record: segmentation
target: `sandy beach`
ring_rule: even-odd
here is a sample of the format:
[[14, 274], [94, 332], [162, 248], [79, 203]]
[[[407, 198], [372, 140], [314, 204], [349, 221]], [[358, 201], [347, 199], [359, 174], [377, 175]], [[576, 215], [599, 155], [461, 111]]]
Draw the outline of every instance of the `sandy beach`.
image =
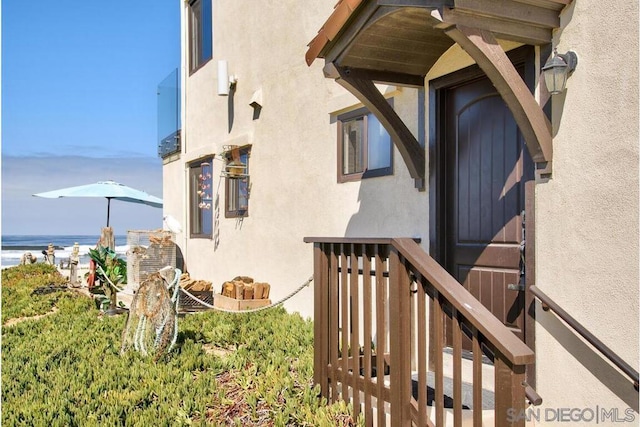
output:
[[[86, 288], [87, 284], [85, 276], [89, 271], [89, 264], [78, 264], [77, 274], [78, 278], [77, 282], [82, 287]], [[57, 268], [61, 275], [70, 281], [72, 279], [70, 278], [71, 270], [68, 268], [63, 268], [58, 265]]]
[[[89, 292], [87, 281], [85, 277], [89, 272], [90, 268], [89, 264], [79, 264], [77, 271], [78, 279], [76, 288], [91, 297], [93, 297], [93, 294]], [[121, 292], [117, 292], [117, 299], [118, 303], [122, 302], [123, 305], [128, 308], [130, 305], [134, 295], [134, 291], [125, 286], [125, 289]], [[70, 269], [61, 267], [58, 264], [57, 268], [61, 275], [70, 281]]]

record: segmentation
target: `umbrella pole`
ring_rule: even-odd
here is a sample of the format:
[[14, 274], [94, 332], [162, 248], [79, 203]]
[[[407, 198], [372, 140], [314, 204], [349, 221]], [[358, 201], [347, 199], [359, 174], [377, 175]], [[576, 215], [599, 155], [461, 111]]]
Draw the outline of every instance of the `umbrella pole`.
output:
[[110, 211], [110, 204], [111, 198], [109, 197], [107, 197], [108, 202], [107, 217], [107, 222], [106, 226], [109, 227]]

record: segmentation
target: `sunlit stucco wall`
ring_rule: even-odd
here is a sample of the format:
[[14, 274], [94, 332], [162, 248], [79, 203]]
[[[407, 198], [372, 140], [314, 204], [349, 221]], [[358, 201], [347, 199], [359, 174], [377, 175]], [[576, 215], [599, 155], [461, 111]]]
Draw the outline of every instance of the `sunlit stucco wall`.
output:
[[[288, 295], [313, 273], [312, 245], [303, 243], [304, 236], [422, 237], [425, 247], [428, 241], [428, 194], [417, 191], [397, 150], [394, 154], [394, 176], [337, 184], [337, 135], [336, 114], [359, 107], [358, 101], [332, 80], [324, 78], [321, 58], [309, 68], [304, 61], [306, 46], [333, 10], [334, 0], [261, 2], [258, 7], [255, 1], [213, 2], [214, 38], [213, 59], [192, 75], [183, 68], [183, 155], [164, 166], [165, 210], [180, 219], [186, 232], [178, 236], [178, 241], [186, 256], [187, 267], [193, 278], [211, 280], [217, 292], [223, 282], [241, 274], [272, 284], [271, 298], [274, 302]], [[242, 220], [224, 217], [225, 185], [220, 173], [224, 163], [214, 160], [214, 197], [219, 197], [219, 208], [214, 211], [214, 239], [189, 239], [185, 200], [186, 191], [185, 168], [190, 161], [212, 154], [220, 155], [224, 145], [252, 144], [250, 163], [251, 190], [248, 216]], [[419, 97], [417, 90], [380, 87], [387, 97], [394, 97], [394, 106], [417, 138], [421, 139], [417, 117]], [[217, 60], [227, 60], [229, 74], [237, 77], [236, 91], [232, 97], [217, 96]], [[313, 285], [285, 303], [287, 309], [310, 317], [313, 312]], [[254, 92], [260, 89], [262, 93], [263, 107], [257, 120], [249, 103]], [[183, 33], [187, 31], [183, 18]]]
[[[554, 43], [560, 52], [575, 51], [579, 58], [576, 72], [569, 78], [565, 94], [553, 96], [553, 178], [536, 186], [536, 282], [541, 289], [631, 365], [638, 369], [638, 284], [638, 95], [638, 3], [619, 0], [607, 3], [606, 12], [601, 9], [602, 3], [594, 0], [577, 0], [562, 13], [562, 28], [556, 32]], [[538, 306], [536, 312], [537, 389], [543, 397], [545, 408], [618, 408], [620, 413], [628, 407], [638, 408], [638, 400], [631, 383], [552, 314], [545, 312]], [[634, 425], [640, 420], [636, 411]]]
[[[357, 101], [334, 82], [323, 77], [321, 59], [308, 68], [304, 63], [305, 41], [311, 40], [332, 10], [333, 2], [321, 0], [309, 2], [261, 3], [259, 9], [250, 1], [214, 2], [214, 59], [191, 76], [185, 77], [183, 119], [185, 151], [178, 160], [165, 165], [165, 211], [179, 213], [188, 231], [185, 213], [185, 164], [206, 154], [219, 154], [225, 144], [252, 144], [250, 216], [241, 221], [224, 217], [224, 209], [216, 213], [215, 240], [179, 238], [192, 276], [213, 281], [215, 287], [237, 275], [249, 275], [273, 285], [272, 300], [280, 299], [309, 277], [312, 271], [311, 246], [301, 242], [304, 236], [421, 236], [424, 248], [428, 239], [428, 192], [416, 192], [397, 150], [394, 157], [395, 176], [342, 184], [336, 184], [336, 114], [358, 106]], [[578, 68], [569, 80], [567, 93], [552, 98], [554, 159], [551, 180], [536, 183], [536, 284], [630, 364], [638, 364], [638, 3], [617, 0], [603, 14], [598, 1], [577, 0], [562, 13], [562, 28], [556, 32], [554, 43], [561, 53], [571, 49], [579, 54]], [[544, 400], [544, 409], [601, 407], [618, 409], [622, 415], [634, 396], [631, 384], [553, 315], [536, 308], [536, 387]], [[417, 113], [418, 97], [415, 91], [384, 87], [383, 92], [394, 97], [394, 105], [415, 135], [422, 139]], [[426, 79], [436, 78], [471, 64], [472, 60], [456, 46], [435, 65]], [[227, 59], [230, 73], [238, 77], [237, 91], [232, 98], [217, 96], [216, 60]], [[312, 289], [307, 289], [287, 303], [287, 309], [312, 315]], [[249, 101], [255, 90], [263, 89], [263, 110], [255, 121]], [[224, 181], [218, 176], [223, 164], [215, 160], [214, 181], [222, 208], [224, 201]], [[229, 126], [229, 106], [233, 104], [233, 126]]]
[[[567, 8], [562, 15], [562, 28], [555, 33], [554, 44], [561, 54], [571, 49], [579, 55], [578, 68], [569, 80], [567, 91], [552, 98], [553, 146], [553, 174], [549, 181], [536, 183], [536, 285], [637, 370], [638, 366], [638, 282], [638, 118], [638, 5], [619, 2], [606, 14], [596, 13], [598, 3], [581, 1]], [[588, 421], [592, 411], [606, 424], [614, 419], [638, 424], [638, 397], [630, 381], [552, 313], [544, 312], [537, 303], [535, 332], [536, 368], [536, 388], [543, 398], [543, 406], [531, 409], [543, 425], [566, 424], [561, 418], [561, 410], [574, 410], [571, 416], [580, 417], [577, 425]], [[453, 46], [428, 73], [427, 81], [447, 74], [472, 64], [473, 60], [457, 46]], [[501, 43], [506, 51], [515, 46], [509, 43]]]

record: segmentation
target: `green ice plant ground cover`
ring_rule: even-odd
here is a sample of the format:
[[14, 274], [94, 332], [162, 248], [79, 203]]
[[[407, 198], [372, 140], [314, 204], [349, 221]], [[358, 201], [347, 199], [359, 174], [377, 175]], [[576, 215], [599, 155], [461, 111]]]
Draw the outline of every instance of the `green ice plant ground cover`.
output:
[[127, 316], [101, 316], [92, 300], [75, 292], [58, 288], [65, 283], [54, 267], [36, 264], [2, 269], [2, 426], [168, 426], [206, 425], [269, 426], [341, 426], [362, 425], [362, 420], [353, 421], [351, 408], [343, 403], [328, 405], [312, 382], [313, 350], [313, 323], [279, 308], [251, 314], [229, 314], [212, 311], [180, 318], [177, 348], [155, 364], [152, 356], [144, 357], [134, 351], [119, 356], [121, 336]]

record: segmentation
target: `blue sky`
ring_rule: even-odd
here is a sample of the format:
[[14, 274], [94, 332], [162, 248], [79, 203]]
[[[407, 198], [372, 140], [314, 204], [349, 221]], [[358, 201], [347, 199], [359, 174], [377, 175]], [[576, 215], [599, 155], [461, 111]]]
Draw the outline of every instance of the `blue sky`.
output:
[[[106, 200], [53, 200], [30, 197], [33, 193], [110, 179], [162, 197], [162, 180], [161, 161], [157, 156], [157, 85], [179, 65], [179, 0], [142, 0], [134, 2], [89, 2], [36, 0], [30, 2], [4, 0], [2, 8], [2, 234], [97, 234], [105, 219]], [[144, 206], [113, 202], [111, 220], [117, 234], [124, 234], [127, 229], [156, 228], [161, 226], [161, 210]], [[69, 221], [69, 212], [74, 212], [74, 221]], [[45, 213], [49, 220], [43, 221]]]

